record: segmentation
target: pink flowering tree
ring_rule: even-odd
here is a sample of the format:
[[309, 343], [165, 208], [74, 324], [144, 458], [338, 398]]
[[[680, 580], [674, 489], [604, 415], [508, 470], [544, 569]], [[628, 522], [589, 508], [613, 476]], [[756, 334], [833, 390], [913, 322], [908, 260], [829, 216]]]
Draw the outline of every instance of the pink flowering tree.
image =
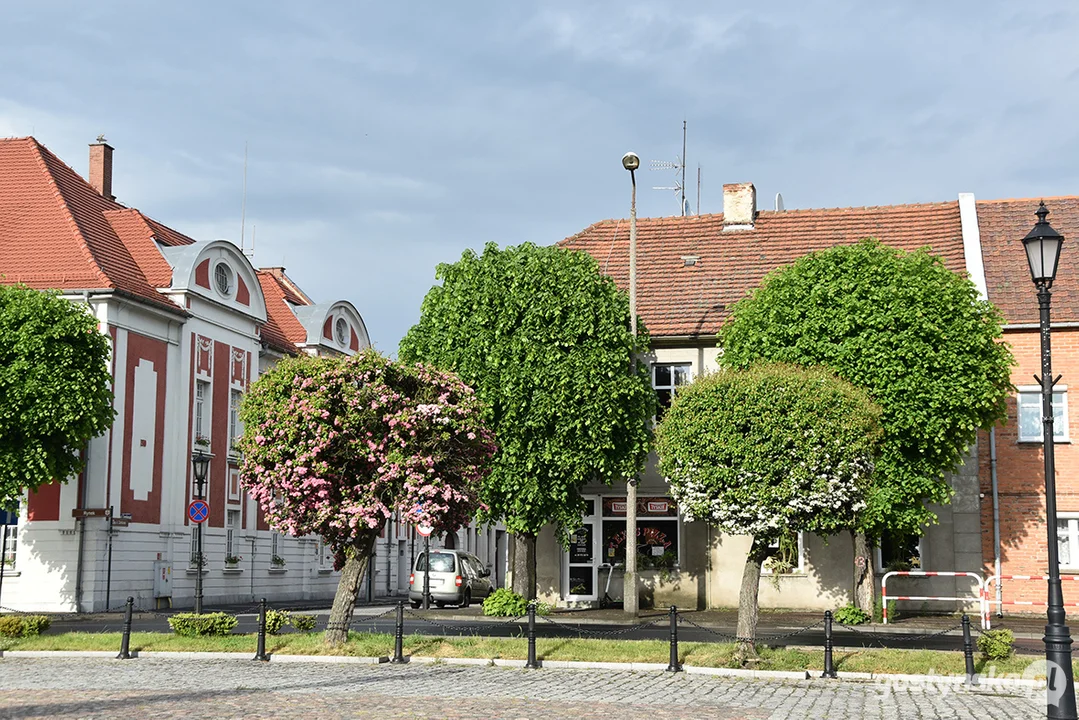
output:
[[253, 384], [240, 409], [245, 431], [241, 442], [243, 484], [261, 506], [271, 527], [294, 536], [313, 534], [323, 537], [335, 552], [335, 567], [342, 571], [325, 638], [327, 644], [345, 643], [360, 583], [376, 538], [396, 511], [404, 521], [430, 524], [438, 531], [455, 531], [479, 508], [479, 491], [496, 448], [491, 433], [482, 423], [480, 403], [471, 389], [451, 374], [420, 365], [396, 363], [371, 350], [346, 358], [287, 358]]

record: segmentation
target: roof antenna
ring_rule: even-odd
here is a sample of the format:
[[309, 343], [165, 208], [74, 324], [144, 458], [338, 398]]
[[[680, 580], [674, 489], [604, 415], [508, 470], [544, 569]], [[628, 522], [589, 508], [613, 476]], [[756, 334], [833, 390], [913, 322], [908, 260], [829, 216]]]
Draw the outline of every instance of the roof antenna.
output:
[[244, 163], [243, 168], [243, 185], [242, 198], [241, 221], [240, 248], [242, 253], [244, 252], [245, 232], [246, 199], [247, 177], [248, 147], [248, 143], [245, 139]]
[[696, 214], [700, 216], [701, 210], [700, 200], [701, 192], [701, 167], [702, 166], [698, 165], [697, 176], [697, 197]]
[[[687, 122], [683, 120], [683, 151], [681, 156], [676, 156], [675, 162], [652, 160], [649, 165], [652, 170], [675, 170], [676, 178], [673, 186], [653, 186], [653, 190], [671, 190], [680, 196], [680, 213], [683, 217], [689, 214], [689, 207], [686, 197], [685, 189], [686, 185], [685, 176], [686, 164], [685, 160], [686, 154]], [[699, 192], [698, 194], [698, 214], [699, 212]]]
[[253, 224], [252, 230], [251, 243], [249, 250], [245, 251], [241, 251], [252, 260], [252, 264], [254, 264], [255, 246], [255, 237], [257, 225]]

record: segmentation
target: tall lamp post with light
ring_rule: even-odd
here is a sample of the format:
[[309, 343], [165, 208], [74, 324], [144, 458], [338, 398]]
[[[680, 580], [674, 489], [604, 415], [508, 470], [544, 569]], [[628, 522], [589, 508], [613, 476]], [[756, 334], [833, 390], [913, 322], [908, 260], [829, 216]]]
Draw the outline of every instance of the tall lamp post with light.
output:
[[1043, 448], [1046, 494], [1046, 512], [1048, 543], [1048, 619], [1043, 640], [1046, 650], [1048, 685], [1046, 718], [1076, 720], [1077, 714], [1072, 666], [1072, 641], [1066, 621], [1059, 567], [1055, 478], [1053, 388], [1056, 381], [1052, 376], [1050, 311], [1051, 289], [1057, 270], [1063, 238], [1045, 219], [1049, 212], [1042, 201], [1036, 213], [1038, 219], [1034, 227], [1023, 239], [1032, 279], [1036, 287], [1040, 313], [1040, 330], [1042, 375], [1038, 380], [1041, 387], [1043, 422]]
[[[194, 490], [195, 500], [205, 500], [205, 485], [210, 462], [214, 455], [199, 449], [194, 452], [191, 457], [194, 477]], [[203, 522], [197, 522], [195, 527], [196, 539], [195, 614], [202, 614], [203, 596], [202, 580], [204, 560], [203, 549]]]
[[[627, 482], [625, 564], [623, 587], [623, 606], [626, 613], [633, 616], [638, 615], [637, 566], [637, 525], [636, 521], [637, 497], [637, 480], [631, 477]], [[636, 195], [635, 171], [640, 165], [639, 155], [628, 151], [622, 158], [622, 165], [631, 174], [631, 186], [629, 276], [630, 326], [632, 336], [637, 337], [637, 271], [636, 252], [637, 236], [635, 199]], [[635, 367], [635, 357], [632, 361]]]

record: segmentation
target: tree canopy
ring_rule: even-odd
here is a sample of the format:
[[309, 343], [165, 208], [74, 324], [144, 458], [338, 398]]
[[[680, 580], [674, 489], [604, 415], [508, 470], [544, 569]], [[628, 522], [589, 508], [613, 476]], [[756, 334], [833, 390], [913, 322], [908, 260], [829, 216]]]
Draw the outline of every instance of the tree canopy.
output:
[[956, 468], [979, 430], [1004, 418], [1012, 357], [1008, 346], [1001, 342], [1001, 316], [990, 303], [980, 298], [972, 281], [947, 269], [941, 260], [925, 250], [902, 252], [870, 239], [852, 246], [841, 246], [809, 255], [770, 274], [754, 292], [733, 306], [731, 316], [720, 332], [721, 364], [740, 369], [759, 361], [828, 366], [841, 377], [865, 389], [883, 411], [881, 422], [884, 432], [877, 467], [877, 480], [866, 507], [859, 515], [859, 528], [874, 537], [886, 530], [899, 534], [917, 534], [936, 517], [924, 504], [948, 502], [951, 493], [943, 474]]
[[109, 339], [99, 331], [97, 319], [86, 306], [68, 301], [51, 292], [38, 291], [22, 286], [0, 286], [0, 508], [16, 505], [23, 492], [54, 481], [66, 481], [83, 469], [83, 451], [89, 441], [107, 430], [113, 419]]
[[500, 447], [483, 488], [484, 518], [501, 519], [512, 533], [532, 537], [550, 522], [563, 532], [576, 528], [584, 508], [580, 490], [587, 483], [629, 478], [642, 470], [649, 448], [648, 420], [653, 414], [655, 401], [645, 366], [632, 368], [631, 357], [647, 348], [646, 333], [635, 338], [630, 334], [628, 299], [588, 254], [528, 244], [502, 249], [490, 243], [480, 255], [468, 250], [457, 263], [439, 265], [435, 276], [440, 282], [424, 298], [421, 318], [400, 343], [400, 356], [407, 360], [422, 360], [455, 372], [477, 391]]
[[480, 487], [495, 448], [491, 433], [482, 422], [480, 402], [472, 390], [454, 376], [432, 368], [392, 362], [373, 351], [364, 351], [348, 359], [304, 357], [286, 359], [256, 381], [243, 401], [240, 416], [246, 427], [239, 446], [243, 454], [243, 484], [259, 503], [272, 527], [295, 536], [313, 533], [325, 538], [335, 552], [337, 569], [344, 569], [333, 607], [327, 643], [343, 642], [360, 582], [373, 542], [395, 511], [406, 521], [432, 524], [436, 529], [452, 531], [467, 522], [479, 504]]
[[[866, 393], [821, 367], [805, 370], [791, 365], [757, 365], [746, 370], [722, 370], [699, 378], [679, 392], [654, 433], [659, 464], [687, 520], [703, 520], [725, 533], [754, 536], [743, 575], [739, 609], [738, 637], [748, 639], [755, 637], [758, 589], [762, 563], [771, 554], [770, 545], [790, 530], [828, 535], [850, 527], [871, 486], [881, 411]], [[747, 640], [742, 652], [752, 654], [752, 642]]]

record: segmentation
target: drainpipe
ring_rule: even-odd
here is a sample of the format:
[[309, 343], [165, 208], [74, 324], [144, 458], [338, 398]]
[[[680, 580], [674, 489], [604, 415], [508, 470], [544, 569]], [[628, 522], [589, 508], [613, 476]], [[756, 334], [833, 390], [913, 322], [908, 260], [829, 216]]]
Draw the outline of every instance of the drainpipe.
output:
[[393, 549], [394, 529], [396, 526], [395, 518], [391, 517], [387, 523], [386, 538], [386, 554], [387, 558], [386, 577], [386, 593], [388, 597], [394, 594], [392, 586], [392, 565], [394, 557]]
[[[75, 592], [76, 613], [82, 612], [84, 553], [86, 518], [78, 519], [79, 531], [77, 549], [76, 583]], [[90, 480], [90, 446], [92, 440], [87, 442], [84, 454], [85, 467], [84, 467], [78, 507], [85, 508], [88, 488]], [[83, 300], [93, 313], [93, 307], [90, 301], [90, 291], [83, 291]]]
[[995, 436], [995, 427], [990, 429], [989, 439], [990, 445], [990, 464], [992, 491], [994, 550], [994, 572], [998, 576], [996, 584], [996, 598], [998, 605], [998, 616], [1002, 615], [1002, 605], [998, 603], [1002, 601], [1002, 583], [999, 577], [1001, 573], [1000, 528], [998, 489], [997, 458]]

